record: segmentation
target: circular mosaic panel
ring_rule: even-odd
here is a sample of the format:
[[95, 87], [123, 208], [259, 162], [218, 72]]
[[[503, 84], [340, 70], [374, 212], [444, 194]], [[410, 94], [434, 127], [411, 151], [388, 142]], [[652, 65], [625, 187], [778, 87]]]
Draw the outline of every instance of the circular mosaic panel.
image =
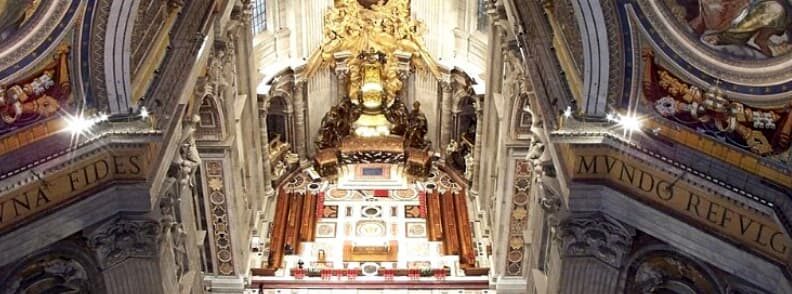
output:
[[519, 205], [526, 205], [527, 203], [530, 199], [529, 195], [525, 192], [519, 191], [521, 192], [517, 192], [513, 197], [513, 200], [514, 204]]
[[511, 262], [518, 262], [522, 261], [523, 257], [523, 255], [521, 251], [519, 250], [513, 250], [509, 252], [507, 259]]
[[218, 251], [217, 254], [218, 259], [223, 262], [228, 262], [230, 261], [232, 257], [230, 251], [224, 249]]
[[326, 196], [328, 200], [344, 200], [349, 198], [351, 193], [348, 190], [340, 189], [334, 187], [327, 190]]
[[398, 200], [411, 200], [416, 199], [416, 198], [418, 194], [416, 190], [412, 188], [407, 188], [409, 189], [397, 190], [396, 189], [395, 193], [391, 193], [392, 197]]

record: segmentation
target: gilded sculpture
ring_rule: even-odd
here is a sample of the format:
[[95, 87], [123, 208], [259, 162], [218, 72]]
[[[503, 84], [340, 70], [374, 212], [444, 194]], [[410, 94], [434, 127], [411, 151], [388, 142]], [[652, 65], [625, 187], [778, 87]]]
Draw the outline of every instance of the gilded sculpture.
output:
[[[411, 55], [412, 65], [419, 69], [428, 70], [436, 77], [440, 77], [438, 65], [429, 54], [422, 41], [425, 30], [423, 23], [410, 17], [410, 0], [373, 1], [335, 0], [335, 6], [325, 14], [324, 41], [308, 60], [305, 72], [309, 77], [320, 68], [327, 66], [334, 67], [334, 54], [340, 52], [349, 52], [356, 55], [367, 52], [379, 52], [384, 54], [383, 75], [383, 88], [388, 101], [393, 100], [401, 89], [402, 83], [397, 72], [396, 53]], [[366, 60], [352, 58], [348, 62], [350, 73], [348, 88], [350, 97], [353, 101], [360, 98], [360, 88], [363, 77], [360, 68]]]

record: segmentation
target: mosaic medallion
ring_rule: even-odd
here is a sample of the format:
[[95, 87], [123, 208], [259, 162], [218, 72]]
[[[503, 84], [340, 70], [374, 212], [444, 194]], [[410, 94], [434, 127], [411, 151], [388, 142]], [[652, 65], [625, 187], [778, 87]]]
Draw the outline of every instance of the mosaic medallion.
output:
[[326, 197], [330, 200], [344, 200], [350, 197], [351, 193], [348, 190], [340, 189], [334, 187], [327, 190]]
[[412, 188], [407, 188], [409, 189], [395, 190], [394, 193], [391, 193], [392, 198], [399, 200], [412, 200], [416, 199], [418, 194], [416, 190]]

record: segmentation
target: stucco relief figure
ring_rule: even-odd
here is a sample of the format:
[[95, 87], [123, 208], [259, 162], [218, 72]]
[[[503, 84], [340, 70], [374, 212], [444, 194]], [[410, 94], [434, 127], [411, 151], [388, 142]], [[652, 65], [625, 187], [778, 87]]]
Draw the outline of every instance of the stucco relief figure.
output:
[[473, 157], [472, 153], [469, 153], [464, 156], [465, 166], [464, 173], [464, 177], [469, 180], [473, 180], [472, 178], [472, 174], [473, 168], [472, 170], [474, 160]]
[[781, 55], [791, 51], [790, 40], [792, 36], [792, 15], [790, 15], [792, 4], [787, 0], [672, 0], [671, 7], [672, 11], [680, 20], [685, 19], [693, 32], [704, 43], [722, 52], [739, 57], [748, 58], [767, 58]]
[[194, 137], [194, 133], [197, 125], [200, 121], [200, 116], [194, 115], [191, 120], [185, 120], [181, 136], [181, 144], [179, 150], [174, 156], [172, 167], [173, 173], [171, 176], [177, 179], [179, 184], [182, 189], [192, 185], [192, 176], [198, 165], [200, 165], [201, 161], [200, 157]]
[[185, 273], [189, 271], [189, 259], [186, 248], [186, 233], [183, 228], [183, 224], [179, 224], [174, 227], [173, 232], [173, 251], [176, 267], [176, 274], [178, 281]]

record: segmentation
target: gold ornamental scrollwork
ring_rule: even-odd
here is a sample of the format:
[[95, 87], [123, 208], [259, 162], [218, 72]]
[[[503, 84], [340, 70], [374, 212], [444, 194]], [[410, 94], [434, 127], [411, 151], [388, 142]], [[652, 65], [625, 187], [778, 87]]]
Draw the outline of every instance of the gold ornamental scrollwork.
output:
[[653, 53], [647, 49], [643, 55], [645, 66], [644, 77], [644, 92], [649, 100], [654, 103], [655, 110], [662, 116], [674, 119], [689, 125], [696, 125], [697, 128], [710, 129], [716, 132], [741, 139], [736, 144], [759, 155], [769, 155], [776, 154], [786, 151], [790, 146], [792, 130], [792, 118], [789, 111], [789, 104], [782, 108], [764, 109], [752, 107], [726, 97], [718, 82], [706, 89], [686, 83], [661, 66], [655, 63]]
[[[355, 0], [336, 0], [334, 6], [324, 16], [325, 27], [323, 31], [324, 37], [323, 43], [308, 59], [304, 73], [307, 78], [323, 67], [335, 68], [334, 53], [349, 52], [354, 56], [366, 52], [380, 52], [384, 54], [386, 62], [383, 69], [383, 85], [387, 98], [392, 99], [401, 88], [402, 84], [398, 74], [398, 54], [410, 55], [411, 65], [417, 69], [427, 70], [437, 78], [441, 77], [437, 62], [431, 57], [422, 40], [426, 30], [424, 24], [410, 17], [410, 0], [401, 0], [379, 1], [375, 4], [367, 2], [368, 8]], [[362, 80], [359, 69], [364, 61], [357, 58], [351, 58], [346, 61], [351, 73], [348, 85], [350, 98], [357, 98]]]

